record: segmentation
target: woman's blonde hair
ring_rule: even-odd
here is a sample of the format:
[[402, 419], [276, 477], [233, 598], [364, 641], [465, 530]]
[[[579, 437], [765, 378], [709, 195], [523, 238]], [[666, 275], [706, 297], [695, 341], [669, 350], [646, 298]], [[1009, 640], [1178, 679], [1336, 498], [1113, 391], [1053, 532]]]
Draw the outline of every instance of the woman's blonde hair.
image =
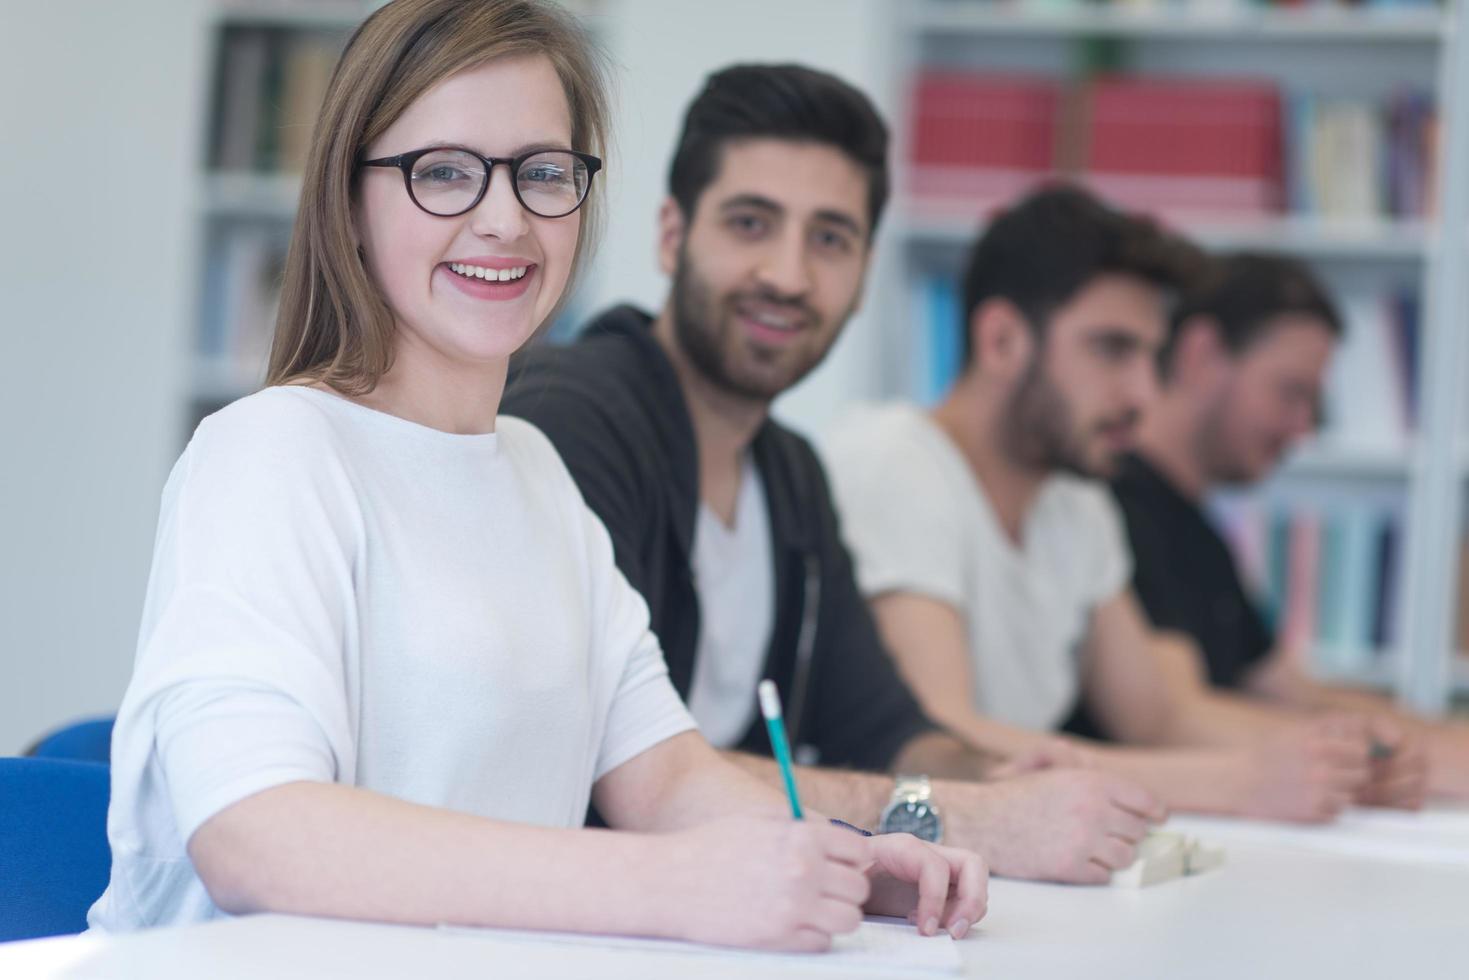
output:
[[[570, 108], [572, 148], [602, 155], [607, 142], [608, 112], [603, 59], [582, 28], [568, 13], [546, 0], [393, 0], [366, 19], [352, 35], [336, 66], [316, 124], [284, 272], [282, 292], [266, 383], [323, 382], [352, 395], [371, 391], [391, 365], [394, 317], [357, 247], [351, 219], [360, 159], [365, 151], [417, 97], [450, 75], [508, 56], [542, 55], [549, 59], [560, 78]], [[594, 193], [582, 208], [582, 226], [573, 263], [573, 277], [601, 224], [601, 207]]]

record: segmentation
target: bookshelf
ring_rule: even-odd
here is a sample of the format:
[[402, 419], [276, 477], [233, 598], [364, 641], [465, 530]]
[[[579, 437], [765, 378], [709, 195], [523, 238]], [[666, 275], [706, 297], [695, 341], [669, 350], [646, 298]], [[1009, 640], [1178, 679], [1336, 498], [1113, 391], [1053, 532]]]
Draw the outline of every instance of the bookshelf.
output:
[[203, 246], [194, 280], [196, 313], [189, 364], [187, 424], [190, 430], [205, 415], [257, 388], [263, 380], [285, 252], [300, 192], [300, 170], [332, 67], [352, 29], [380, 3], [369, 0], [228, 0], [212, 8], [207, 27], [208, 56], [205, 143], [199, 150], [195, 210]]
[[1027, 4], [1014, 2], [967, 2], [963, 0], [920, 0], [904, 6], [903, 25], [910, 32], [956, 35], [1034, 37], [1200, 38], [1252, 42], [1319, 42], [1364, 41], [1376, 44], [1437, 41], [1444, 36], [1447, 22], [1440, 9], [1421, 7], [1346, 7], [1328, 3], [1282, 9], [1231, 3], [1166, 4], [1162, 3], [1068, 5]]
[[[1419, 262], [1425, 258], [1430, 241], [1426, 225], [1419, 220], [1349, 219], [1284, 215], [1269, 219], [1238, 222], [1192, 222], [1189, 227], [1190, 234], [1202, 244], [1221, 250], [1278, 249], [1316, 259], [1358, 259], [1372, 262], [1383, 261]], [[981, 226], [931, 202], [909, 201], [906, 213], [898, 218], [904, 240], [944, 248], [961, 248], [973, 242]]]
[[[1329, 679], [1388, 690], [1423, 710], [1438, 711], [1469, 691], [1469, 625], [1458, 620], [1462, 510], [1469, 502], [1469, 443], [1459, 437], [1469, 413], [1459, 382], [1469, 361], [1469, 288], [1463, 283], [1469, 222], [1469, 190], [1441, 176], [1469, 170], [1469, 42], [1456, 24], [1462, 1], [1350, 4], [1323, 2], [1285, 7], [1224, 0], [1160, 0], [1154, 3], [921, 0], [896, 5], [889, 28], [900, 47], [891, 101], [901, 125], [889, 252], [876, 270], [885, 317], [880, 384], [885, 395], [932, 401], [955, 369], [951, 333], [958, 300], [940, 284], [955, 279], [987, 213], [1047, 177], [1078, 179], [1128, 208], [1151, 211], [1213, 250], [1271, 249], [1308, 260], [1341, 300], [1349, 330], [1332, 377], [1329, 414], [1338, 418], [1259, 489], [1222, 497], [1221, 510], [1253, 509], [1259, 549], [1259, 522], [1292, 521], [1276, 547], [1336, 548], [1367, 511], [1391, 551], [1389, 580], [1351, 583], [1383, 622], [1341, 626], [1350, 616], [1327, 615], [1327, 591], [1343, 596], [1341, 583], [1312, 583], [1309, 617], [1295, 609], [1291, 629], [1304, 632], [1313, 670]], [[1147, 182], [1109, 172], [1103, 153], [1106, 99], [1138, 80], [1145, 94], [1133, 96], [1142, 116], [1167, 116], [1170, 85], [1197, 89], [1236, 117], [1267, 118], [1256, 159], [1274, 159], [1272, 167], [1201, 183], [1217, 206], [1187, 207], [1167, 193], [1169, 173], [1153, 181], [1154, 199], [1127, 197]], [[992, 145], [939, 144], [981, 89], [962, 90], [977, 78], [992, 98], [971, 123]], [[1337, 625], [1329, 638], [1316, 626]]]

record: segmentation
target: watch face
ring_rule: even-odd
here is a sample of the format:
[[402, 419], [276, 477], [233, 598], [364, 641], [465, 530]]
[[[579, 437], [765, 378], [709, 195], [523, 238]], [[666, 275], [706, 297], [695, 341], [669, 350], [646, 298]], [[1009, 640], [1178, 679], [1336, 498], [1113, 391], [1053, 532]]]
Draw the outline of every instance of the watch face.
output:
[[935, 843], [940, 839], [942, 826], [939, 816], [927, 803], [917, 802], [905, 802], [892, 807], [885, 816], [881, 828], [884, 833], [909, 833], [922, 840]]

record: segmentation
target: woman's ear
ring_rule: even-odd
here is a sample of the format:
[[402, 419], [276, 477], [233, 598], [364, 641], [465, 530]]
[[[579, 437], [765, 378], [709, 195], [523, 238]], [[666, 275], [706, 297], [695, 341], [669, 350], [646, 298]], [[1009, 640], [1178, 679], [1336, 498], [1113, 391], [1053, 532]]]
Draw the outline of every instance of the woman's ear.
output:
[[364, 255], [361, 235], [359, 233], [359, 227], [357, 207], [355, 203], [351, 207], [348, 216], [347, 228], [352, 244], [354, 248], [360, 256]]
[[672, 197], [666, 197], [661, 205], [658, 214], [657, 257], [660, 268], [665, 275], [672, 276], [676, 270], [686, 231], [686, 221], [682, 209]]

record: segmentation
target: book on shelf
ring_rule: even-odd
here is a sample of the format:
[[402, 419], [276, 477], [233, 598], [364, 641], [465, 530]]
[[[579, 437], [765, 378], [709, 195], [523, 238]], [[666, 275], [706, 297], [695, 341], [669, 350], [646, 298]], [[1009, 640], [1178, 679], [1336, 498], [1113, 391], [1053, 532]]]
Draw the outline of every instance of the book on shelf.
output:
[[956, 277], [935, 275], [917, 278], [912, 289], [911, 307], [913, 314], [909, 334], [908, 381], [911, 397], [925, 407], [937, 405], [958, 375], [962, 356], [962, 305]]
[[1281, 212], [1284, 198], [1280, 95], [1274, 83], [1243, 80], [1110, 76], [1092, 79], [1082, 97], [1079, 172], [1098, 193], [1125, 208], [1170, 214], [1215, 213], [1257, 218]]
[[925, 407], [936, 406], [959, 375], [959, 363], [964, 355], [964, 315], [957, 276], [931, 275], [919, 277], [912, 287], [912, 327], [909, 333], [908, 390], [913, 400]]
[[1057, 174], [1062, 85], [1047, 77], [932, 71], [918, 77], [912, 97], [912, 147], [911, 192], [919, 197], [1001, 201], [1016, 197], [1046, 177]]
[[1291, 97], [1286, 139], [1290, 211], [1302, 215], [1363, 220], [1427, 218], [1433, 213], [1438, 131], [1436, 106], [1426, 92], [1404, 89], [1383, 103], [1364, 99], [1330, 98], [1298, 93]]
[[342, 44], [342, 35], [328, 31], [236, 26], [225, 29], [219, 48], [210, 161], [213, 170], [232, 172], [299, 172], [303, 169], [313, 127]]
[[992, 9], [1019, 16], [1055, 16], [1073, 12], [1096, 10], [1115, 10], [1127, 12], [1165, 11], [1185, 16], [1192, 15], [1204, 20], [1230, 14], [1264, 10], [1288, 10], [1306, 15], [1335, 12], [1354, 13], [1366, 10], [1381, 12], [1400, 10], [1431, 10], [1442, 6], [1442, 0], [943, 0], [943, 6]]
[[1465, 670], [1469, 670], [1469, 530], [1461, 535], [1458, 549], [1456, 603], [1454, 634], [1454, 652]]
[[338, 57], [338, 46], [316, 35], [294, 34], [285, 41], [281, 71], [277, 169], [297, 174], [304, 170], [316, 118], [324, 100], [330, 79]]
[[212, 138], [212, 164], [216, 169], [234, 171], [250, 170], [255, 164], [256, 135], [260, 127], [262, 92], [268, 56], [267, 33], [259, 30], [234, 30], [226, 33], [221, 44]]
[[288, 229], [257, 223], [226, 226], [215, 233], [207, 251], [197, 352], [202, 362], [245, 387], [259, 382], [264, 376], [280, 298], [280, 288], [288, 241]]
[[1434, 99], [1426, 92], [1405, 88], [1384, 101], [1324, 97], [1286, 90], [1269, 80], [1105, 74], [1064, 81], [1048, 76], [932, 69], [920, 73], [913, 86], [908, 192], [916, 210], [982, 214], [1051, 177], [1062, 176], [1085, 183], [1116, 204], [1182, 222], [1240, 223], [1285, 215], [1381, 221], [1422, 219], [1432, 215], [1438, 123]]
[[1323, 444], [1394, 450], [1404, 448], [1417, 426], [1419, 394], [1418, 352], [1420, 343], [1420, 302], [1416, 291], [1406, 286], [1385, 295], [1369, 292], [1343, 294], [1340, 304], [1345, 330], [1331, 361], [1325, 395], [1325, 418], [1320, 435]]
[[1338, 501], [1327, 505], [1287, 505], [1245, 495], [1217, 499], [1212, 506], [1213, 514], [1268, 622], [1272, 625], [1284, 649], [1309, 657], [1314, 670], [1333, 676], [1369, 677], [1385, 652], [1393, 649], [1401, 636], [1399, 608], [1402, 579], [1402, 517], [1397, 506], [1369, 500]]

